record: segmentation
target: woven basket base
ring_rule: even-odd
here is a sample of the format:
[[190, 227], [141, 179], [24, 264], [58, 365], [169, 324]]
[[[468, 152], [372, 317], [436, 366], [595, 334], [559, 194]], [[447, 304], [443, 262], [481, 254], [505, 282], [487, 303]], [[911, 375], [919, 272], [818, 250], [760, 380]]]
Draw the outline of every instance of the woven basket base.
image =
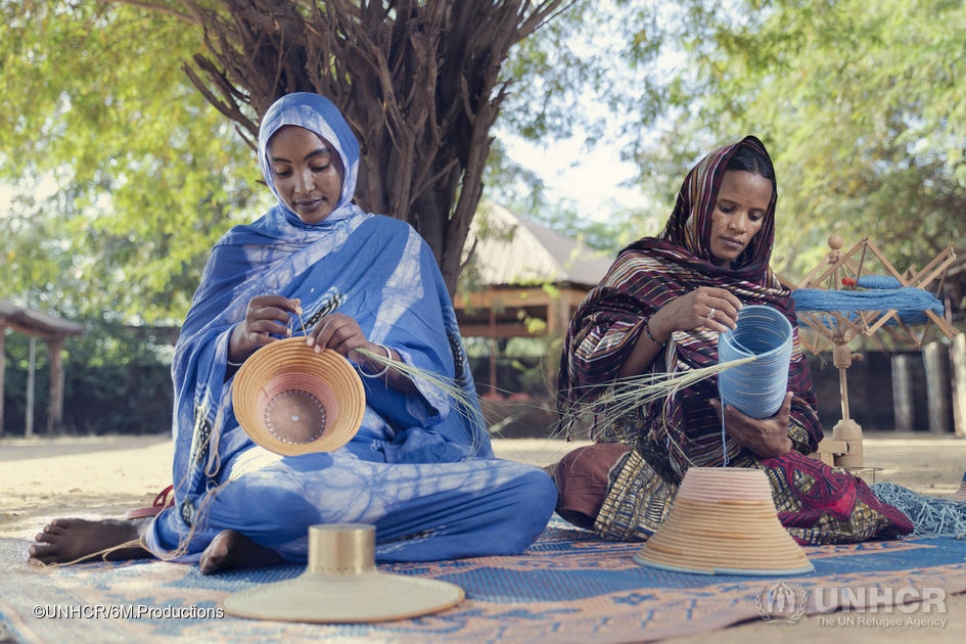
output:
[[365, 409], [365, 391], [361, 379], [353, 366], [342, 355], [328, 349], [318, 353], [306, 343], [302, 336], [272, 342], [250, 356], [235, 375], [232, 387], [232, 399], [235, 415], [240, 425], [255, 443], [270, 451], [287, 456], [336, 450], [348, 443], [359, 429]]
[[269, 620], [323, 623], [344, 623], [377, 622], [412, 618], [438, 612], [457, 605], [465, 596], [463, 588], [447, 582], [380, 572], [375, 566], [374, 526], [362, 524], [312, 525], [309, 530], [309, 560], [305, 573], [293, 579], [249, 588], [226, 597], [222, 604], [226, 613], [237, 616]]

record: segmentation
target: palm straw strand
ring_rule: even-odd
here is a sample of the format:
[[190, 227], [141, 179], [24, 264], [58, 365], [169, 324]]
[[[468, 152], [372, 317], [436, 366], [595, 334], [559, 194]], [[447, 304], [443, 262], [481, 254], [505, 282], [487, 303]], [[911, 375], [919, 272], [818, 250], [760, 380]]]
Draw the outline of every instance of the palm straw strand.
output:
[[[384, 372], [390, 368], [408, 377], [414, 381], [419, 380], [429, 383], [442, 391], [445, 396], [454, 401], [458, 413], [472, 424], [485, 429], [487, 425], [481, 410], [474, 397], [470, 395], [460, 386], [453, 379], [428, 370], [419, 368], [398, 360], [363, 349], [356, 350], [369, 360], [384, 367]], [[470, 452], [475, 454], [480, 445], [473, 444]]]
[[[618, 420], [634, 412], [641, 406], [656, 400], [668, 398], [680, 390], [727, 370], [757, 360], [756, 356], [746, 357], [701, 368], [678, 372], [649, 373], [617, 379], [607, 384], [585, 386], [580, 388], [587, 402], [579, 403], [565, 413], [560, 425], [565, 428], [573, 427], [587, 414], [597, 407], [607, 407], [607, 426], [614, 424]], [[598, 396], [588, 395], [597, 391], [603, 392]]]

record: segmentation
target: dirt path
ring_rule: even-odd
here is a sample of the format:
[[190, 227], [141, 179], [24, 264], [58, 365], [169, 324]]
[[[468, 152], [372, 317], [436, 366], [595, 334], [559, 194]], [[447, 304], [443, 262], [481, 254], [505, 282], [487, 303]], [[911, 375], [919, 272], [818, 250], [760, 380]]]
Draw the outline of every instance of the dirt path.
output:
[[[73, 439], [0, 440], [0, 537], [30, 539], [50, 519], [61, 516], [105, 517], [122, 515], [127, 509], [149, 504], [169, 480], [173, 445], [165, 437], [108, 437]], [[966, 440], [944, 435], [880, 433], [865, 435], [865, 464], [876, 469], [862, 473], [869, 482], [892, 481], [921, 493], [942, 496], [952, 495], [959, 487], [966, 465]], [[924, 641], [953, 644], [966, 640], [966, 594], [946, 598], [947, 621], [943, 627], [916, 628], [908, 627], [890, 628], [829, 620], [829, 616], [809, 617], [793, 625], [756, 621], [708, 634], [681, 639], [679, 644], [696, 644], [713, 640], [717, 644], [742, 644], [749, 641], [819, 642], [845, 638], [852, 644]], [[517, 439], [494, 441], [497, 456], [541, 466], [552, 463], [579, 444], [553, 440]]]

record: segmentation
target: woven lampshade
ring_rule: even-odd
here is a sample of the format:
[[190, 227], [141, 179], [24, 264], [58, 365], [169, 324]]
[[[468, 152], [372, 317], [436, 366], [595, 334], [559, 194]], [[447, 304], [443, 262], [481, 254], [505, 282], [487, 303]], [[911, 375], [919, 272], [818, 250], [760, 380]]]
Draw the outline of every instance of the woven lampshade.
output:
[[317, 354], [302, 336], [275, 341], [261, 348], [246, 360], [234, 378], [232, 399], [235, 415], [240, 425], [255, 443], [275, 453], [288, 456], [308, 453], [333, 451], [345, 445], [358, 431], [365, 410], [365, 392], [360, 378], [350, 363], [335, 351], [327, 349]]
[[719, 376], [719, 393], [723, 403], [734, 406], [748, 416], [761, 419], [773, 416], [780, 408], [786, 394], [793, 337], [793, 329], [790, 322], [780, 311], [768, 306], [748, 305], [739, 310], [736, 329], [720, 334], [718, 344], [719, 362], [726, 362], [754, 356], [755, 360], [723, 371]]
[[681, 572], [709, 574], [760, 575], [780, 575], [806, 573], [815, 569], [804, 552], [779, 521], [766, 474], [762, 470], [741, 468], [694, 468], [687, 470], [666, 520], [635, 555], [634, 560], [641, 565]]
[[343, 623], [376, 622], [411, 618], [441, 611], [458, 604], [465, 596], [462, 588], [447, 582], [380, 572], [375, 565], [375, 531], [373, 526], [365, 524], [312, 525], [309, 529], [309, 559], [306, 571], [294, 579], [262, 585], [237, 592], [224, 599], [223, 606], [227, 614], [258, 619], [323, 623]]

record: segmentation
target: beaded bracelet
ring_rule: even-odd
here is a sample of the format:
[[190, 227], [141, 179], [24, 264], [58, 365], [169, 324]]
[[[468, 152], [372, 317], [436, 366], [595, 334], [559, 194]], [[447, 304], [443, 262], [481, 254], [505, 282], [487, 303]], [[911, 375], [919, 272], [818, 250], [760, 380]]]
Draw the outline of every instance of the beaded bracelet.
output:
[[[368, 378], [378, 378], [383, 376], [389, 371], [390, 366], [387, 362], [380, 372], [372, 374], [367, 373], [364, 368], [360, 365], [359, 371], [362, 376]], [[391, 361], [392, 359], [392, 354], [390, 349], [384, 345], [376, 342], [377, 346], [382, 348], [386, 353], [387, 359]]]
[[643, 329], [648, 338], [655, 344], [660, 347], [664, 347], [667, 343], [667, 341], [661, 342], [656, 339], [651, 332], [649, 328], [649, 319], [645, 324]]

